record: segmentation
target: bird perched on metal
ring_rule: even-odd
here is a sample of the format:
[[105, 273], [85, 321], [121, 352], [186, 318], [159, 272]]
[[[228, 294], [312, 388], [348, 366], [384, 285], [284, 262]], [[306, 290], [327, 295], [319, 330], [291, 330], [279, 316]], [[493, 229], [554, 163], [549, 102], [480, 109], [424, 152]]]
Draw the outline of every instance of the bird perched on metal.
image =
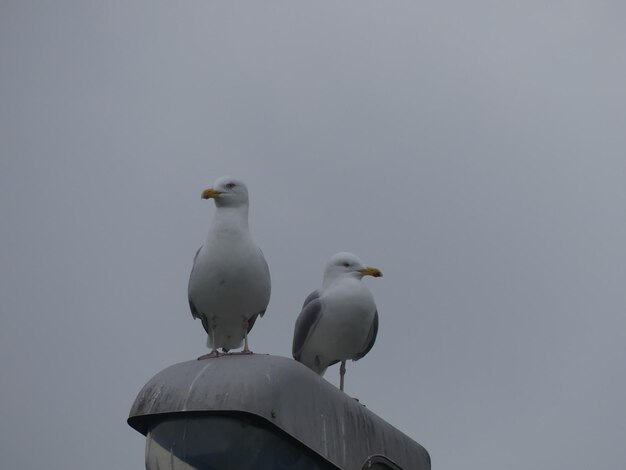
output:
[[382, 277], [380, 269], [365, 266], [355, 254], [340, 252], [331, 257], [326, 265], [321, 289], [313, 291], [306, 299], [295, 325], [292, 349], [293, 357], [322, 376], [330, 365], [340, 362], [340, 390], [344, 389], [345, 364], [348, 359], [355, 361], [363, 357], [371, 350], [376, 338], [378, 327], [378, 312], [372, 294], [361, 280], [365, 276]]
[[212, 188], [204, 189], [201, 198], [215, 200], [216, 209], [204, 245], [200, 247], [195, 256], [188, 286], [188, 296], [192, 317], [200, 319], [208, 335], [207, 345], [212, 349], [211, 353], [197, 358], [202, 359], [219, 356], [218, 348], [222, 348], [224, 352], [244, 346], [242, 353], [250, 353], [247, 336], [259, 316], [263, 316], [269, 303], [271, 287], [269, 268], [261, 250], [254, 242], [248, 227], [249, 196], [246, 185], [240, 180], [226, 176], [218, 179]]

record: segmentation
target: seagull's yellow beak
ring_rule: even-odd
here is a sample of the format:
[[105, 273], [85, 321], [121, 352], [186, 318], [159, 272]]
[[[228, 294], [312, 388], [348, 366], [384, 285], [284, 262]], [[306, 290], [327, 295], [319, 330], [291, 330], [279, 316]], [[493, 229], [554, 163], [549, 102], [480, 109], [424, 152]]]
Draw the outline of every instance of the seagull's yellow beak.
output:
[[359, 270], [357, 271], [359, 272], [365, 276], [382, 277], [382, 272], [378, 269], [377, 268], [369, 266]]
[[202, 192], [201, 197], [203, 199], [217, 198], [221, 193], [220, 191], [217, 191], [212, 188], [207, 188]]

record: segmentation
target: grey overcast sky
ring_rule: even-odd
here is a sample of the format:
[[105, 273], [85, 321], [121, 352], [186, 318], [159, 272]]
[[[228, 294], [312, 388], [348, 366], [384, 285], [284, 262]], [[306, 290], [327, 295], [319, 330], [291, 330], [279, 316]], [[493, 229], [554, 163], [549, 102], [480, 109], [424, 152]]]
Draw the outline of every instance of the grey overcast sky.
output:
[[[267, 315], [256, 324], [249, 340], [254, 351], [289, 356], [293, 325], [304, 297], [321, 283], [322, 267], [331, 254], [347, 249], [384, 272], [385, 278], [366, 281], [377, 299], [381, 321], [377, 344], [363, 361], [348, 364], [346, 391], [430, 450], [434, 469], [615, 470], [626, 466], [626, 3], [615, 1], [256, 1], [58, 1], [0, 0], [0, 461], [4, 469], [143, 469], [144, 438], [124, 423], [141, 386], [163, 367], [206, 353], [204, 330], [188, 311], [186, 288], [193, 255], [203, 241], [214, 206], [198, 195], [219, 176], [230, 173], [247, 181], [251, 196], [251, 230], [269, 261], [274, 289]], [[328, 370], [327, 380], [338, 383], [337, 367]]]

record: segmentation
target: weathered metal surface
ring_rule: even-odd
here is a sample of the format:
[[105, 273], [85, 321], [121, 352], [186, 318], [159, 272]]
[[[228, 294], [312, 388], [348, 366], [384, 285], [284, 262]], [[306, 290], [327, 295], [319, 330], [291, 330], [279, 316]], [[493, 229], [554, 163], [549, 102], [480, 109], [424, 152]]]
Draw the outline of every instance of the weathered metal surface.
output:
[[370, 411], [361, 404], [298, 362], [282, 357], [256, 354], [252, 355], [230, 355], [199, 361], [195, 360], [174, 365], [161, 371], [146, 384], [135, 400], [127, 423], [145, 436], [153, 422], [164, 414], [189, 412], [232, 411], [250, 413], [263, 418], [289, 434], [342, 469], [360, 470], [369, 457], [377, 455], [384, 456], [402, 468], [414, 470], [430, 470], [430, 459], [426, 449]]

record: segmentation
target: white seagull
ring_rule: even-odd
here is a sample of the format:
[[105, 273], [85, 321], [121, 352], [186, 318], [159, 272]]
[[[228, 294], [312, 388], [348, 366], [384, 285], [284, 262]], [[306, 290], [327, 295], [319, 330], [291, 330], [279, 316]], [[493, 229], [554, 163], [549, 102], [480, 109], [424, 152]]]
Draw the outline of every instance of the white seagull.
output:
[[202, 359], [219, 356], [218, 348], [222, 348], [224, 352], [238, 348], [244, 343], [243, 353], [250, 353], [247, 336], [254, 324], [258, 316], [263, 316], [269, 303], [271, 287], [269, 268], [261, 250], [254, 242], [248, 228], [248, 214], [249, 202], [247, 186], [241, 181], [231, 177], [221, 177], [215, 182], [214, 186], [203, 191], [201, 198], [215, 200], [216, 210], [204, 245], [200, 247], [195, 256], [188, 286], [188, 296], [192, 317], [200, 319], [208, 335], [207, 345], [212, 348], [212, 352], [197, 359]]
[[378, 327], [378, 312], [372, 294], [361, 280], [365, 276], [382, 277], [380, 269], [365, 266], [356, 255], [345, 252], [340, 252], [331, 257], [325, 267], [322, 288], [311, 293], [306, 299], [295, 325], [292, 349], [293, 357], [322, 376], [330, 365], [340, 362], [340, 390], [344, 389], [345, 364], [348, 359], [355, 361], [363, 357], [371, 350], [376, 338]]

